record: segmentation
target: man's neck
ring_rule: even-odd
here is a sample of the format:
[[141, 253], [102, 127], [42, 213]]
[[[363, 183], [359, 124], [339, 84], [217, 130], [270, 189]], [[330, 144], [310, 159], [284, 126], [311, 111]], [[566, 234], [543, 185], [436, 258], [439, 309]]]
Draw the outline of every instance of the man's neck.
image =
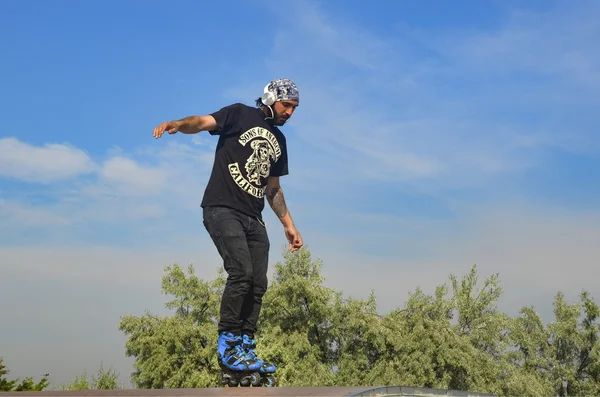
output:
[[271, 111], [266, 108], [266, 106], [263, 106], [259, 108], [259, 110], [266, 122], [272, 126], [274, 125], [274, 119], [270, 117], [272, 116]]

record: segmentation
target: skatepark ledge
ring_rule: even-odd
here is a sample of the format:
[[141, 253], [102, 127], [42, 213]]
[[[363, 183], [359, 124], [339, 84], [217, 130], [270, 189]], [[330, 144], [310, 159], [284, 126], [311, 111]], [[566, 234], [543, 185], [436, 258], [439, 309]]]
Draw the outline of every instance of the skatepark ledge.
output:
[[0, 392], [0, 397], [32, 396], [41, 397], [56, 397], [60, 396], [71, 397], [123, 397], [127, 396], [134, 397], [188, 397], [195, 396], [199, 397], [248, 396], [264, 397], [268, 396], [291, 397], [390, 397], [394, 396], [411, 397], [434, 397], [438, 396], [459, 397], [497, 397], [493, 394], [488, 394], [454, 390], [399, 386], [380, 386], [376, 387], [274, 387], [270, 388], [264, 387], [240, 387], [185, 389], [141, 389], [107, 390], [63, 391], [21, 392]]

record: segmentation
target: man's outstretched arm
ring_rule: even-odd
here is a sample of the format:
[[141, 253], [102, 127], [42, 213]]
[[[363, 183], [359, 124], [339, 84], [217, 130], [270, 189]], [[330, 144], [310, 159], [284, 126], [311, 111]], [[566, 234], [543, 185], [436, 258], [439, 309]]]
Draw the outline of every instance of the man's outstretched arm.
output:
[[164, 132], [168, 132], [170, 134], [174, 134], [179, 131], [185, 134], [194, 134], [203, 131], [209, 131], [217, 129], [217, 123], [215, 119], [212, 115], [206, 115], [202, 116], [190, 116], [177, 120], [170, 121], [162, 123], [155, 128], [152, 135], [156, 138], [160, 138]]
[[267, 199], [272, 209], [283, 225], [285, 234], [289, 244], [289, 250], [293, 252], [301, 248], [303, 244], [301, 235], [296, 228], [290, 214], [285, 201], [282, 189], [279, 182], [279, 177], [269, 176], [266, 192]]

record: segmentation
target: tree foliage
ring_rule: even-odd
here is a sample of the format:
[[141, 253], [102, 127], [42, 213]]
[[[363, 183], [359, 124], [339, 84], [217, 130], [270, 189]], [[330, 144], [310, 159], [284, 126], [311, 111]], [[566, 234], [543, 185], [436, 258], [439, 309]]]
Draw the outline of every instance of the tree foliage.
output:
[[123, 387], [118, 381], [118, 373], [113, 368], [105, 369], [102, 361], [96, 375], [88, 376], [86, 371], [84, 371], [80, 374], [76, 374], [70, 383], [60, 386], [59, 389], [65, 391], [99, 390], [112, 390], [123, 389]]
[[[557, 293], [554, 302], [554, 321], [546, 325], [532, 307], [523, 307], [517, 316], [510, 317], [496, 308], [503, 293], [497, 273], [480, 281], [475, 266], [461, 278], [450, 274], [448, 283], [438, 286], [431, 295], [417, 288], [409, 294], [404, 305], [383, 316], [378, 313], [374, 290], [366, 299], [346, 298], [339, 292], [327, 287], [321, 273], [322, 262], [313, 259], [308, 248], [294, 253], [284, 251], [283, 261], [276, 264], [270, 286], [264, 298], [257, 337], [259, 355], [276, 362], [278, 383], [283, 386], [376, 385], [403, 385], [494, 393], [503, 396], [562, 395], [562, 381], [568, 381], [568, 395], [600, 395], [600, 347], [598, 329], [599, 308], [587, 291], [582, 291], [579, 303], [567, 304], [562, 293]], [[177, 265], [166, 267], [162, 283], [162, 291], [171, 297], [166, 306], [174, 311], [172, 315], [161, 317], [147, 312], [141, 317], [130, 315], [122, 317], [119, 327], [127, 336], [126, 355], [136, 357], [131, 381], [138, 388], [215, 387], [219, 370], [216, 360], [217, 327], [220, 299], [226, 279], [220, 268], [214, 281], [204, 281], [196, 276], [191, 265], [185, 270]]]
[[138, 388], [188, 388], [207, 387], [214, 384], [218, 366], [215, 354], [217, 339], [217, 322], [220, 300], [225, 281], [222, 270], [218, 270], [218, 277], [212, 282], [201, 281], [194, 273], [194, 268], [189, 265], [187, 273], [178, 264], [166, 268], [167, 273], [162, 280], [162, 289], [165, 294], [172, 296], [172, 300], [168, 301], [166, 307], [174, 310], [174, 316], [162, 317], [147, 312], [141, 317], [131, 315], [122, 317], [118, 328], [129, 336], [126, 346], [126, 355], [136, 357], [134, 364], [135, 371], [131, 377], [132, 383]]
[[42, 377], [42, 378], [39, 382], [35, 383], [32, 377], [27, 377], [19, 382], [19, 379], [8, 380], [7, 376], [10, 372], [4, 364], [2, 356], [0, 358], [0, 392], [19, 391], [41, 391], [45, 389], [49, 384], [47, 376]]

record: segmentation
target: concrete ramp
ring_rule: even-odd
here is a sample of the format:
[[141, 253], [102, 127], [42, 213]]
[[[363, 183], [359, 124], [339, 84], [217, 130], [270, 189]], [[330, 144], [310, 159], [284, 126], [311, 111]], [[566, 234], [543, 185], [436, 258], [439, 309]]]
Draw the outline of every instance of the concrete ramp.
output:
[[393, 396], [432, 397], [440, 396], [465, 397], [495, 397], [495, 395], [489, 394], [450, 390], [400, 386], [388, 386], [386, 387], [275, 387], [271, 388], [261, 387], [238, 387], [187, 389], [148, 389], [106, 390], [24, 392], [16, 392], [0, 393], [0, 397], [56, 397], [60, 396], [71, 397], [159, 397], [189, 397], [193, 396], [202, 397], [246, 396], [265, 397], [269, 396], [288, 397], [389, 397]]

